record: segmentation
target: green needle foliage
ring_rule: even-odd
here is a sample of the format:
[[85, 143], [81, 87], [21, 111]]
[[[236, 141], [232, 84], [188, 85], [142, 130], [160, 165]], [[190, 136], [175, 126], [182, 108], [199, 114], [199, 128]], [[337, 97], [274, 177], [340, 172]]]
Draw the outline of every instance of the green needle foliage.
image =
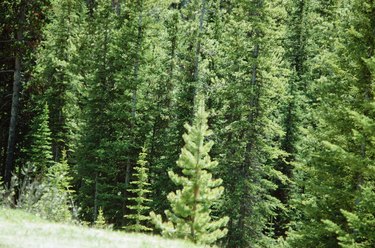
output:
[[52, 187], [56, 188], [60, 193], [66, 193], [68, 194], [74, 192], [71, 188], [71, 182], [73, 178], [69, 175], [69, 165], [67, 159], [67, 155], [65, 150], [63, 150], [62, 153], [62, 157], [60, 162], [56, 163], [48, 169], [47, 176]]
[[206, 138], [213, 133], [208, 128], [207, 120], [208, 114], [205, 110], [204, 103], [203, 98], [199, 103], [198, 109], [192, 126], [185, 124], [187, 132], [183, 136], [186, 145], [181, 149], [181, 154], [177, 162], [177, 166], [182, 169], [181, 174], [170, 171], [169, 176], [174, 183], [183, 188], [171, 193], [167, 196], [172, 210], [164, 211], [169, 221], [163, 223], [160, 215], [155, 215], [152, 211], [151, 215], [155, 223], [157, 228], [161, 229], [163, 236], [187, 239], [200, 244], [210, 244], [226, 235], [228, 229], [222, 228], [228, 223], [229, 217], [216, 218], [211, 215], [212, 207], [222, 194], [224, 189], [221, 185], [222, 179], [213, 179], [210, 171], [217, 167], [218, 162], [210, 160], [209, 152], [213, 145], [213, 141], [206, 142]]
[[132, 201], [133, 201], [134, 205], [128, 205], [127, 207], [135, 213], [123, 216], [128, 220], [136, 223], [123, 227], [127, 230], [137, 232], [152, 231], [152, 229], [143, 224], [151, 219], [150, 215], [145, 215], [145, 213], [151, 208], [146, 204], [152, 200], [146, 198], [146, 194], [152, 192], [149, 190], [150, 184], [148, 181], [148, 170], [147, 166], [148, 162], [146, 161], [147, 151], [145, 147], [144, 147], [139, 155], [139, 159], [137, 162], [137, 166], [133, 169], [136, 171], [133, 175], [136, 179], [130, 183], [135, 186], [133, 189], [128, 189], [128, 192], [135, 194], [135, 197], [127, 198]]
[[[153, 220], [164, 236], [189, 239], [196, 243], [221, 245], [228, 248], [299, 247], [375, 247], [375, 162], [375, 35], [375, 0], [140, 0], [1, 0], [0, 8], [0, 73], [0, 176], [11, 190], [3, 192], [6, 202], [55, 220], [67, 220], [77, 204], [82, 222], [88, 221], [94, 225], [105, 225], [104, 221], [118, 229], [139, 232], [151, 231], [149, 212], [154, 211]], [[207, 108], [211, 110], [209, 120], [202, 104], [196, 98], [200, 93], [206, 97]], [[184, 124], [192, 120], [197, 109], [192, 127], [188, 124], [185, 136]], [[208, 138], [207, 121], [214, 134]], [[147, 162], [146, 151], [140, 148], [147, 143]], [[219, 162], [212, 162], [208, 153]], [[160, 216], [167, 210], [165, 220]]]
[[43, 40], [36, 53], [36, 65], [33, 71], [33, 80], [28, 86], [29, 90], [34, 89], [35, 91], [33, 98], [37, 100], [47, 101], [50, 111], [50, 124], [53, 153], [53, 158], [55, 162], [60, 161], [64, 149], [71, 153], [75, 149], [79, 135], [79, 122], [80, 110], [78, 105], [82, 81], [81, 71], [80, 56], [79, 52], [80, 48], [82, 30], [84, 7], [82, 1], [76, 0], [52, 0], [48, 14], [49, 22], [43, 29]]
[[106, 228], [107, 224], [106, 226], [106, 221], [104, 215], [104, 213], [101, 207], [100, 206], [98, 213], [97, 219], [95, 220], [94, 227], [99, 229], [103, 229]]
[[[303, 169], [305, 175], [300, 181], [303, 191], [299, 196], [297, 207], [302, 211], [303, 216], [297, 224], [295, 233], [289, 232], [290, 244], [294, 247], [374, 247], [373, 229], [374, 223], [374, 208], [371, 202], [374, 198], [374, 190], [373, 186], [374, 178], [373, 167], [374, 155], [374, 93], [373, 88], [374, 76], [374, 48], [375, 42], [373, 33], [375, 20], [374, 15], [375, 7], [372, 1], [343, 1], [322, 1], [315, 10], [317, 15], [323, 14], [320, 10], [335, 9], [335, 12], [329, 11], [321, 18], [326, 21], [319, 27], [329, 27], [333, 16], [336, 22], [328, 34], [333, 40], [326, 50], [318, 63], [326, 66], [319, 72], [320, 76], [314, 83], [316, 88], [317, 105], [313, 112], [316, 119], [305, 142], [311, 146]], [[331, 18], [327, 13], [334, 14]]]
[[53, 163], [52, 148], [51, 143], [52, 141], [51, 136], [51, 132], [49, 126], [49, 109], [47, 103], [41, 108], [39, 113], [33, 118], [32, 123], [30, 134], [30, 148], [25, 152], [29, 155], [29, 160], [33, 165], [33, 170], [38, 174], [44, 174], [47, 170]]
[[53, 164], [47, 171], [46, 175], [36, 189], [35, 194], [32, 187], [29, 193], [37, 195], [41, 193], [40, 199], [32, 206], [30, 210], [40, 216], [49, 220], [56, 221], [60, 221], [67, 222], [72, 220], [72, 216], [71, 209], [73, 207], [71, 203], [72, 200], [71, 195], [74, 192], [71, 188], [71, 181], [72, 179], [69, 175], [69, 166], [66, 159], [66, 153], [63, 149], [61, 161]]

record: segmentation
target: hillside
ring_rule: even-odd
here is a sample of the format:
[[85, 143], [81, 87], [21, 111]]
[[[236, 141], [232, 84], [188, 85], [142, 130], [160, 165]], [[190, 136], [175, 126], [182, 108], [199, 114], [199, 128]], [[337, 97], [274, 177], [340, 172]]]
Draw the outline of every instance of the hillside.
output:
[[18, 210], [0, 209], [0, 248], [22, 248], [26, 247], [31, 248], [61, 248], [65, 247], [74, 248], [93, 248], [97, 247], [104, 248], [128, 247], [135, 248], [165, 248], [169, 247], [178, 248], [199, 247], [187, 242], [163, 239], [160, 237], [137, 234], [127, 234], [123, 232], [110, 231], [65, 224], [51, 223], [32, 215]]

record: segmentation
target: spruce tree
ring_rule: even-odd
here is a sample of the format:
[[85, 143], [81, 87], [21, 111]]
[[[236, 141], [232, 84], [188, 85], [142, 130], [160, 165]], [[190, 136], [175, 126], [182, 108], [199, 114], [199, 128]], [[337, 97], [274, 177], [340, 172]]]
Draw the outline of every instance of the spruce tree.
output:
[[143, 85], [141, 92], [139, 102], [142, 102], [143, 109], [142, 113], [145, 126], [144, 130], [148, 130], [147, 140], [149, 149], [148, 157], [150, 172], [151, 192], [150, 197], [153, 199], [150, 205], [154, 211], [160, 213], [168, 207], [167, 194], [175, 189], [173, 184], [169, 179], [167, 172], [170, 168], [173, 168], [177, 159], [175, 141], [175, 130], [171, 125], [175, 119], [174, 102], [174, 94], [178, 81], [176, 75], [178, 71], [176, 60], [179, 36], [179, 14], [177, 9], [172, 7], [160, 13], [161, 22], [153, 22], [152, 28], [146, 33], [145, 41], [147, 49], [146, 54], [148, 54], [145, 69], [145, 80], [150, 83]]
[[71, 185], [73, 179], [70, 175], [70, 170], [69, 165], [67, 159], [67, 154], [65, 150], [62, 151], [62, 156], [60, 162], [56, 163], [48, 169], [48, 171], [46, 175], [48, 179], [48, 183], [58, 191], [59, 193], [64, 194], [70, 194], [74, 192]]
[[[113, 9], [110, 2], [102, 0], [98, 2], [89, 20], [90, 24], [87, 28], [87, 45], [92, 47], [84, 54], [87, 58], [87, 99], [84, 103], [84, 118], [85, 124], [80, 152], [78, 171], [82, 182], [79, 198], [82, 204], [82, 215], [87, 219], [95, 220], [98, 206], [105, 207], [109, 222], [115, 222], [116, 227], [123, 227], [126, 223], [123, 217], [129, 210], [123, 205], [131, 205], [125, 201], [133, 195], [126, 190], [129, 189], [132, 173], [137, 162], [137, 156], [144, 141], [148, 142], [153, 155], [151, 159], [152, 165], [162, 163], [158, 161], [161, 150], [167, 143], [162, 141], [159, 137], [165, 139], [168, 117], [164, 118], [169, 112], [167, 111], [171, 97], [170, 83], [166, 78], [167, 65], [164, 45], [165, 28], [163, 27], [164, 11], [168, 9], [169, 1], [135, 1], [122, 5], [120, 13]], [[152, 171], [157, 181], [160, 171]], [[154, 198], [159, 199], [160, 193]]]
[[25, 210], [35, 212], [45, 217], [50, 217], [47, 204], [53, 205], [48, 198], [45, 202], [46, 197], [46, 193], [50, 193], [50, 186], [49, 182], [50, 176], [50, 170], [58, 165], [53, 161], [51, 139], [51, 132], [49, 126], [49, 109], [47, 103], [38, 103], [35, 111], [36, 115], [32, 119], [30, 132], [28, 136], [29, 144], [29, 148], [24, 150], [27, 159], [26, 162], [21, 169], [16, 179], [18, 184], [17, 185], [18, 194], [17, 205]]
[[123, 216], [131, 223], [124, 227], [125, 229], [130, 231], [139, 232], [151, 231], [152, 229], [146, 226], [148, 221], [151, 219], [147, 211], [151, 208], [148, 205], [151, 200], [147, 198], [147, 194], [151, 192], [149, 189], [151, 184], [148, 181], [148, 162], [146, 161], [147, 151], [145, 147], [144, 147], [139, 155], [139, 158], [137, 162], [137, 166], [134, 168], [135, 172], [133, 175], [134, 179], [130, 184], [135, 186], [127, 191], [136, 195], [127, 199], [132, 200], [134, 204], [126, 206], [134, 213]]
[[160, 75], [167, 74], [165, 79], [161, 78], [160, 83], [156, 84], [158, 94], [155, 101], [158, 105], [153, 107], [156, 113], [151, 136], [153, 143], [150, 149], [151, 176], [153, 191], [153, 209], [157, 212], [161, 213], [167, 206], [167, 197], [168, 193], [176, 189], [172, 182], [168, 178], [167, 171], [175, 168], [175, 162], [179, 156], [180, 150], [184, 142], [182, 138], [184, 131], [184, 123], [190, 121], [194, 113], [193, 109], [195, 93], [203, 89], [206, 92], [211, 81], [212, 73], [208, 64], [213, 64], [212, 59], [217, 52], [213, 29], [214, 24], [213, 20], [217, 17], [216, 9], [220, 1], [216, 0], [194, 0], [192, 1], [181, 1], [173, 3], [170, 1], [170, 7], [168, 12], [166, 12], [166, 20], [164, 24], [167, 29], [168, 35], [163, 43], [169, 45], [164, 49], [167, 57], [166, 62], [160, 61], [164, 66], [163, 71]]
[[338, 245], [343, 248], [374, 247], [375, 243], [375, 225], [374, 227], [375, 218], [374, 214], [375, 210], [375, 195], [374, 191], [375, 187], [373, 182], [368, 182], [358, 189], [355, 207], [350, 211], [341, 209], [341, 213], [345, 218], [345, 226], [340, 223], [335, 223], [330, 220], [323, 220], [326, 230], [336, 235]]
[[182, 149], [177, 165], [182, 171], [182, 175], [171, 171], [168, 173], [172, 181], [177, 185], [183, 188], [171, 193], [167, 196], [171, 206], [171, 210], [166, 210], [165, 213], [168, 219], [168, 222], [163, 222], [161, 216], [152, 212], [151, 215], [157, 228], [161, 229], [163, 236], [187, 239], [200, 244], [210, 244], [225, 236], [227, 231], [224, 227], [228, 221], [228, 217], [224, 217], [220, 218], [212, 216], [212, 208], [219, 199], [225, 189], [221, 185], [222, 179], [213, 179], [211, 171], [217, 167], [218, 162], [210, 160], [209, 152], [213, 145], [213, 141], [206, 142], [207, 137], [211, 135], [212, 131], [208, 129], [207, 119], [209, 114], [205, 111], [204, 102], [203, 98], [199, 103], [192, 126], [188, 124], [184, 124], [187, 131], [183, 136], [186, 145]]
[[29, 136], [30, 143], [30, 147], [25, 151], [27, 155], [29, 163], [34, 167], [33, 169], [39, 176], [43, 177], [47, 173], [47, 169], [53, 165], [52, 147], [51, 132], [49, 126], [49, 109], [47, 103], [43, 104], [37, 104], [41, 105], [37, 111], [38, 112], [33, 119], [31, 124], [31, 128]]

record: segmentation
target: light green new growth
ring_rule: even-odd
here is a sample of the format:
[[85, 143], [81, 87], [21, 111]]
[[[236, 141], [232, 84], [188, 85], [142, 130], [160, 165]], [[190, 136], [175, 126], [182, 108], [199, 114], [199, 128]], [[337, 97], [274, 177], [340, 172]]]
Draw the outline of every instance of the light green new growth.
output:
[[55, 164], [48, 169], [47, 173], [47, 177], [51, 186], [55, 187], [59, 192], [65, 194], [69, 194], [74, 192], [71, 188], [71, 182], [73, 179], [69, 174], [69, 165], [67, 159], [67, 155], [65, 150], [63, 150], [62, 153], [62, 157], [60, 162]]
[[106, 221], [104, 215], [104, 213], [101, 207], [100, 206], [98, 213], [97, 219], [95, 220], [94, 227], [100, 229], [105, 229], [107, 226]]
[[63, 149], [61, 161], [53, 164], [50, 168], [48, 168], [45, 180], [43, 181], [44, 191], [41, 197], [38, 201], [33, 208], [33, 211], [37, 213], [41, 216], [49, 220], [64, 222], [72, 220], [71, 208], [73, 207], [71, 203], [71, 194], [75, 192], [71, 188], [71, 182], [72, 178], [69, 174], [69, 167], [68, 162], [66, 158], [66, 153]]
[[198, 109], [195, 114], [195, 118], [192, 126], [185, 124], [187, 132], [183, 136], [186, 145], [182, 148], [177, 164], [182, 170], [183, 177], [171, 171], [168, 175], [175, 184], [183, 188], [171, 193], [168, 196], [172, 211], [166, 210], [165, 213], [169, 222], [162, 222], [162, 217], [152, 212], [151, 215], [156, 227], [162, 230], [162, 235], [166, 237], [189, 239], [195, 243], [204, 244], [210, 244], [226, 235], [228, 229], [222, 228], [228, 223], [229, 217], [217, 218], [211, 216], [211, 206], [218, 200], [222, 194], [224, 189], [221, 185], [222, 179], [213, 179], [212, 175], [209, 171], [217, 167], [218, 162], [212, 161], [208, 153], [213, 145], [213, 141], [205, 142], [207, 136], [211, 135], [212, 131], [208, 129], [207, 119], [209, 114], [205, 111], [204, 102], [203, 98], [199, 103]]
[[136, 179], [130, 183], [135, 186], [133, 189], [128, 189], [128, 192], [135, 194], [137, 196], [129, 198], [134, 204], [126, 206], [135, 213], [123, 216], [131, 222], [135, 222], [136, 223], [123, 227], [129, 231], [140, 232], [151, 231], [153, 230], [144, 224], [151, 219], [150, 216], [144, 214], [151, 208], [145, 204], [151, 201], [150, 199], [146, 198], [146, 194], [150, 192], [149, 188], [150, 184], [148, 181], [148, 171], [146, 158], [147, 154], [146, 148], [143, 148], [141, 153], [139, 155], [139, 159], [137, 162], [137, 166], [133, 169], [136, 171], [133, 175]]

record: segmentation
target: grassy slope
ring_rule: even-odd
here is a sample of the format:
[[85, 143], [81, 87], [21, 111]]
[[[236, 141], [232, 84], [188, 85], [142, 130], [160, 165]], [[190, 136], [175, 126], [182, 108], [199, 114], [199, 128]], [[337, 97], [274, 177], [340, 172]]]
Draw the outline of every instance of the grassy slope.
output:
[[69, 248], [115, 248], [119, 247], [124, 248], [190, 248], [197, 247], [190, 243], [181, 241], [163, 239], [159, 237], [136, 234], [128, 234], [128, 233], [94, 229], [90, 228], [64, 224], [51, 223], [19, 210], [0, 209], [0, 248], [22, 248], [26, 247], [31, 248], [60, 248], [64, 247]]

